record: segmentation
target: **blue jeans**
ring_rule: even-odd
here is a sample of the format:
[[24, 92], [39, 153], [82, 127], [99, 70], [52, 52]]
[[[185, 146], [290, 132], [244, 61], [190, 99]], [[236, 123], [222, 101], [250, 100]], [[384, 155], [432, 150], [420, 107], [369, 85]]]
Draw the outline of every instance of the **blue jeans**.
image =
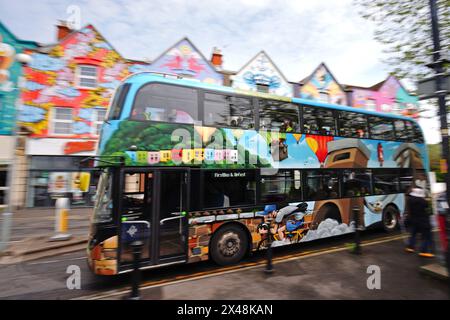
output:
[[416, 244], [416, 240], [417, 234], [421, 233], [421, 248], [420, 252], [425, 253], [431, 253], [432, 249], [432, 237], [431, 228], [426, 228], [428, 227], [421, 228], [415, 224], [414, 223], [410, 226], [411, 230], [411, 236], [409, 242], [409, 247], [414, 249]]

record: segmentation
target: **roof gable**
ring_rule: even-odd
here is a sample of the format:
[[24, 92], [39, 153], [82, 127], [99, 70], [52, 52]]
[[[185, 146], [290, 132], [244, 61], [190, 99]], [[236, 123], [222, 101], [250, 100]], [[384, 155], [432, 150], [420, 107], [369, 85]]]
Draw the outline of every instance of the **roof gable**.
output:
[[232, 86], [235, 88], [239, 88], [245, 90], [257, 91], [257, 85], [267, 85], [269, 88], [269, 93], [284, 96], [292, 96], [292, 86], [280, 70], [266, 52], [262, 50], [259, 52], [242, 67], [233, 77], [233, 82]]
[[223, 84], [223, 75], [217, 71], [207, 58], [203, 55], [187, 37], [184, 37], [151, 62], [151, 68], [153, 71], [178, 74], [189, 78], [193, 78], [205, 82], [219, 84]]
[[299, 90], [300, 97], [303, 98], [316, 100], [320, 98], [320, 93], [328, 93], [330, 101], [328, 102], [339, 104], [347, 104], [347, 99], [344, 87], [340, 84], [334, 76], [326, 65], [322, 61], [311, 74], [300, 82], [301, 86]]

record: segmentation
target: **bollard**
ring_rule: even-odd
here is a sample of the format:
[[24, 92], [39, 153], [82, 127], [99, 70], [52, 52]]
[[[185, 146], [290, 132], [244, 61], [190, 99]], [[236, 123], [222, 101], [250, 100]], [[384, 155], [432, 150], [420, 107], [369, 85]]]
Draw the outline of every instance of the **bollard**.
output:
[[354, 217], [355, 231], [355, 241], [354, 246], [351, 252], [358, 255], [362, 253], [361, 251], [360, 242], [360, 228], [359, 223], [360, 225], [359, 218], [359, 212], [360, 210], [358, 206], [354, 206], [352, 209], [353, 219]]
[[133, 254], [133, 264], [132, 285], [132, 289], [131, 294], [128, 300], [140, 300], [139, 290], [140, 278], [140, 261], [141, 251], [144, 244], [144, 242], [139, 240], [137, 240], [130, 243], [130, 244]]
[[55, 233], [50, 239], [50, 241], [58, 241], [69, 240], [72, 235], [67, 233], [68, 229], [68, 214], [70, 209], [69, 202], [69, 198], [59, 198], [56, 200], [55, 217]]
[[272, 245], [272, 240], [271, 223], [272, 219], [268, 219], [269, 223], [268, 234], [267, 232], [268, 240], [267, 259], [266, 269], [263, 271], [268, 274], [269, 274], [273, 273], [274, 269], [273, 270], [272, 256], [273, 258]]

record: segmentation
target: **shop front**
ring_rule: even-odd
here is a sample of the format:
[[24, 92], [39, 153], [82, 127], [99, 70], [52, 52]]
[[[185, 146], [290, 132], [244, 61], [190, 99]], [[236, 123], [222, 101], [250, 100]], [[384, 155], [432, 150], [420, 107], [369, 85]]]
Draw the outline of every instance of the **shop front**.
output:
[[[28, 177], [26, 207], [54, 207], [57, 199], [63, 197], [69, 198], [71, 207], [76, 207], [93, 206], [99, 174], [93, 167], [93, 161], [83, 161], [87, 158], [94, 155], [95, 142], [83, 140], [78, 141], [65, 139], [32, 139], [27, 143], [28, 165]], [[77, 151], [73, 153], [68, 151]]]

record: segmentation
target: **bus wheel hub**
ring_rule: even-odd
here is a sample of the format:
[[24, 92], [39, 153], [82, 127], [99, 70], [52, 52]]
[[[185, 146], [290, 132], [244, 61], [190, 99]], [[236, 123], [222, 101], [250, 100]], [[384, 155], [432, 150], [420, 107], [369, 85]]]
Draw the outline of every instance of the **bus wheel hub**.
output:
[[237, 234], [230, 232], [225, 234], [224, 234], [220, 240], [219, 239], [218, 246], [220, 251], [222, 255], [227, 256], [232, 256], [236, 254], [240, 249], [240, 240]]

